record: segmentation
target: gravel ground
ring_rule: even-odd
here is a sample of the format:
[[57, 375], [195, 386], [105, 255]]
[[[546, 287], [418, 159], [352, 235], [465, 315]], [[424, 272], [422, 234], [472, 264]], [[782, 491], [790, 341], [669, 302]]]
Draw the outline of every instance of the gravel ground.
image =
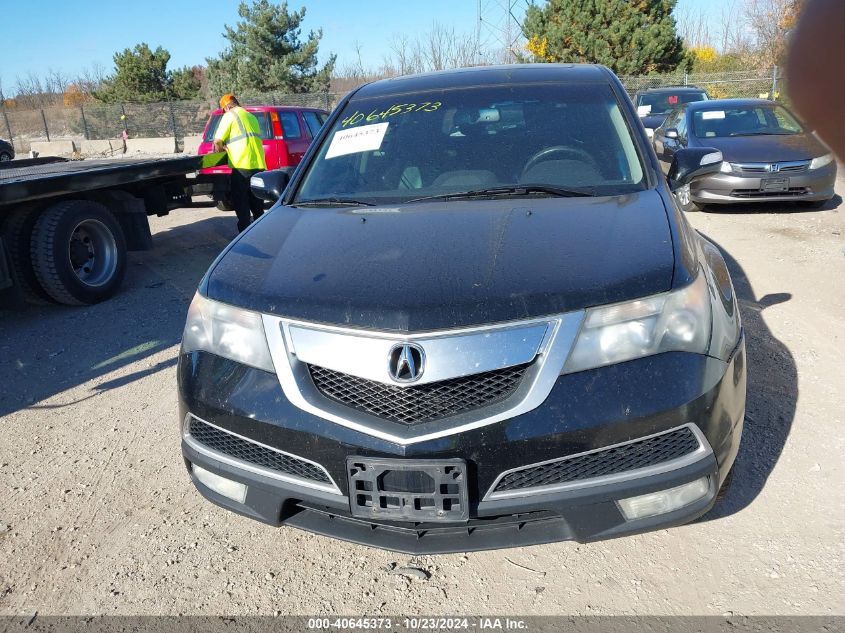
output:
[[839, 197], [824, 211], [809, 211], [789, 206], [690, 215], [692, 223], [724, 250], [732, 269], [748, 336], [749, 378], [748, 414], [733, 485], [725, 501], [704, 519], [683, 527], [591, 545], [567, 543], [462, 555], [412, 557], [340, 542], [288, 528], [275, 529], [226, 512], [203, 500], [190, 484], [179, 454], [175, 396], [175, 357], [188, 302], [202, 273], [234, 233], [235, 217], [209, 208], [189, 208], [152, 220], [156, 250], [133, 254], [122, 292], [108, 303], [82, 309], [48, 306], [0, 316], [0, 614], [495, 614], [845, 614], [845, 442], [843, 438], [845, 287], [845, 224]]

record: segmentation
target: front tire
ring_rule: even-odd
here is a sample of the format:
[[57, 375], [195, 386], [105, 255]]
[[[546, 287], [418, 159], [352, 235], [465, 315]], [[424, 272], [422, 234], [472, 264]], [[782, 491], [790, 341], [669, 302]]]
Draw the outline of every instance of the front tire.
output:
[[678, 189], [674, 194], [679, 206], [681, 210], [687, 213], [696, 212], [704, 211], [704, 206], [693, 201], [692, 199], [689, 185], [687, 184]]
[[34, 270], [42, 288], [56, 301], [70, 305], [88, 305], [98, 303], [112, 296], [121, 284], [126, 268], [126, 242], [119, 224], [112, 214], [101, 204], [85, 200], [71, 200], [61, 202], [45, 210], [36, 222], [31, 243], [31, 256]]
[[12, 160], [12, 155], [6, 152], [0, 152], [0, 162], [8, 162]]

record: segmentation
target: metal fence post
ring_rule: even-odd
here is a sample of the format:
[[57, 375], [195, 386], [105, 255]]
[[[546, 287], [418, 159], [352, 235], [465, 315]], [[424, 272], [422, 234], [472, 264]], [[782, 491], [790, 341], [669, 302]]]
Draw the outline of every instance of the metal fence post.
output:
[[777, 79], [778, 81], [777, 72], [777, 66], [775, 65], [772, 70], [772, 84], [771, 93], [770, 97], [774, 101], [777, 90]]
[[121, 120], [123, 128], [125, 138], [128, 138], [128, 129], [125, 109], [124, 104], [121, 103]]
[[688, 73], [685, 69], [683, 77], [683, 85], [686, 86], [688, 85]]
[[46, 137], [48, 143], [49, 141], [50, 143], [50, 138], [49, 131], [45, 114], [43, 109], [40, 110]]
[[177, 141], [178, 136], [177, 133], [177, 127], [176, 122], [174, 105], [172, 101], [168, 101], [169, 110], [170, 114], [170, 119], [171, 127], [175, 144]]
[[9, 137], [9, 142], [14, 145], [14, 141], [10, 124], [5, 108], [3, 108], [2, 111], [6, 129]]
[[89, 130], [87, 122], [84, 111], [84, 107], [80, 105], [80, 112], [84, 135], [85, 140], [90, 140]]

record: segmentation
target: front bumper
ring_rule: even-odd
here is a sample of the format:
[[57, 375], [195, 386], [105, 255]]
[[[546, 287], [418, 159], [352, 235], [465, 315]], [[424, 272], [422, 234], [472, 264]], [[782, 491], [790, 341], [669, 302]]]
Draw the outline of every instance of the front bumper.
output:
[[[746, 380], [744, 340], [740, 341], [729, 363], [694, 354], [669, 353], [560, 377], [547, 400], [533, 411], [491, 425], [416, 444], [397, 445], [327, 421], [289, 404], [275, 376], [200, 351], [179, 357], [180, 414], [184, 421], [189, 414], [251, 441], [313, 461], [324, 468], [331, 483], [318, 487], [228, 458], [183, 435], [182, 451], [190, 473], [193, 464], [249, 487], [243, 504], [223, 497], [191, 476], [200, 493], [216, 504], [271, 525], [291, 525], [346, 540], [411, 553], [437, 553], [511, 547], [564, 540], [593, 541], [686, 523], [708, 511], [735, 458], [742, 430]], [[346, 470], [346, 458], [353, 455], [413, 459], [465, 459], [469, 475], [469, 520], [465, 522], [420, 524], [352, 518]], [[629, 476], [589, 480], [574, 486], [542, 490], [535, 494], [489, 495], [492, 487], [503, 471], [618, 444], [687, 425], [694, 424], [706, 449], [670, 470], [630, 471]], [[709, 488], [707, 495], [676, 511], [628, 522], [619, 510], [617, 500], [677, 486], [707, 476]]]
[[[797, 173], [774, 173], [763, 175], [750, 175], [718, 173], [694, 180], [690, 185], [691, 201], [701, 204], [727, 204], [761, 202], [823, 201], [833, 198], [837, 167], [835, 161], [821, 168]], [[762, 191], [763, 181], [771, 178], [788, 178], [788, 190], [781, 192]]]

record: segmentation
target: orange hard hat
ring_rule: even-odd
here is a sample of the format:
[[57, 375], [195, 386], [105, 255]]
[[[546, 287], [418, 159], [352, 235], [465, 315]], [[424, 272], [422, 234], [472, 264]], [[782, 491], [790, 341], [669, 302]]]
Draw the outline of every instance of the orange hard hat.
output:
[[223, 109], [233, 101], [237, 101], [235, 95], [231, 93], [226, 93], [220, 98], [219, 103], [220, 108]]

